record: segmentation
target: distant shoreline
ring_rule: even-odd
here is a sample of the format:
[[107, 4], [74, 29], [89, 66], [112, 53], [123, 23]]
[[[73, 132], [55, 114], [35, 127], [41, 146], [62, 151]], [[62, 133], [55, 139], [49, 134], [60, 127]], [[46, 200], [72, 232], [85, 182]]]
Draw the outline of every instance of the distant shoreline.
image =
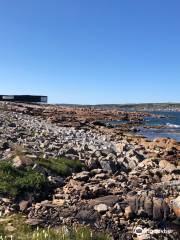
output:
[[93, 105], [79, 104], [54, 104], [60, 106], [76, 107], [98, 108], [108, 108], [106, 109], [114, 108], [116, 109], [128, 111], [128, 110], [137, 111], [180, 111], [180, 103], [142, 103], [138, 104], [97, 104]]

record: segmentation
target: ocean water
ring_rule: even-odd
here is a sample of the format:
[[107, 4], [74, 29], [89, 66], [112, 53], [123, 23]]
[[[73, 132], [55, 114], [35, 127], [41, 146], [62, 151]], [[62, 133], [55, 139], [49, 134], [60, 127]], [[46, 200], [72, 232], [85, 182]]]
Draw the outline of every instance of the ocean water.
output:
[[[148, 137], [149, 139], [153, 139], [159, 137], [167, 137], [172, 138], [178, 141], [180, 141], [180, 112], [150, 112], [156, 115], [160, 115], [164, 116], [164, 118], [148, 117], [145, 118], [145, 126], [152, 126], [151, 128], [139, 127], [140, 131], [139, 133], [144, 136]], [[153, 127], [154, 126], [162, 126], [164, 127], [159, 129], [153, 128]]]
[[[169, 112], [161, 111], [151, 112], [153, 111], [149, 112], [155, 115], [156, 116], [157, 114], [157, 117], [146, 117], [144, 123], [139, 127], [137, 128], [141, 131], [138, 132], [138, 135], [142, 135], [152, 140], [158, 137], [167, 137], [172, 138], [178, 141], [180, 141], [180, 112]], [[129, 123], [126, 121], [118, 120], [120, 121], [109, 121], [105, 123], [110, 124], [115, 126], [120, 124]], [[152, 128], [156, 126], [163, 126], [163, 128], [158, 128], [160, 129], [154, 128]], [[164, 116], [160, 118], [158, 116]], [[148, 128], [145, 127], [148, 126]], [[150, 125], [150, 129], [149, 127]]]

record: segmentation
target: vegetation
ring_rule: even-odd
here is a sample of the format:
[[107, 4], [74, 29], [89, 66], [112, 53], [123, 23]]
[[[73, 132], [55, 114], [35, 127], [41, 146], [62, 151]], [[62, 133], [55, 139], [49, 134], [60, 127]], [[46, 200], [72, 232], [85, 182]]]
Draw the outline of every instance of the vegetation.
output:
[[4, 230], [4, 228], [1, 224], [0, 227], [0, 240], [5, 239], [6, 234]]
[[54, 173], [61, 176], [67, 176], [71, 174], [73, 172], [77, 172], [82, 170], [83, 164], [78, 160], [70, 160], [64, 157], [61, 157], [57, 158], [41, 159], [37, 160], [37, 164], [38, 164], [48, 170], [49, 170]]
[[37, 172], [33, 170], [29, 167], [21, 169], [17, 169], [13, 167], [11, 163], [6, 161], [1, 161], [0, 164], [0, 194], [5, 195], [12, 197], [16, 197], [25, 192], [33, 192], [44, 191], [42, 190], [46, 188], [46, 190], [51, 187], [51, 185], [43, 174]]
[[[71, 160], [64, 158], [55, 158], [34, 160], [39, 167], [33, 169], [32, 165], [28, 166], [24, 165], [17, 167], [13, 166], [13, 159], [16, 155], [18, 156], [25, 157], [23, 151], [19, 148], [17, 148], [14, 153], [13, 158], [8, 161], [2, 160], [0, 162], [0, 195], [5, 196], [16, 198], [21, 197], [27, 193], [32, 193], [36, 196], [42, 194], [46, 194], [50, 191], [54, 189], [54, 185], [48, 180], [49, 173], [56, 176], [67, 176], [71, 174], [82, 169], [83, 165], [80, 161], [76, 160]], [[0, 240], [68, 240], [105, 240], [109, 239], [107, 236], [101, 233], [96, 233], [92, 232], [89, 228], [85, 227], [81, 227], [70, 229], [70, 230], [64, 227], [53, 229], [54, 228], [40, 229], [41, 228], [34, 229], [29, 226], [25, 224], [25, 217], [21, 215], [12, 215], [5, 219], [0, 217]]]
[[[42, 229], [39, 228], [33, 229], [25, 224], [25, 217], [21, 215], [12, 215], [7, 221], [5, 224], [1, 224], [0, 233], [0, 240], [53, 240], [110, 240], [110, 238], [105, 234], [99, 233], [95, 233], [88, 228], [86, 227], [80, 227], [74, 228], [70, 230], [68, 228], [64, 227], [53, 229], [52, 228]], [[8, 229], [7, 225], [12, 227]]]
[[[0, 161], [0, 192], [3, 196], [16, 197], [20, 196], [21, 194], [28, 193], [42, 194], [50, 192], [53, 188], [53, 184], [49, 181], [46, 175], [40, 172], [35, 169], [32, 169], [32, 166], [17, 168], [13, 166], [11, 161], [6, 161], [2, 160], [4, 161]], [[77, 160], [71, 160], [64, 158], [51, 158], [49, 159], [40, 159], [35, 162], [39, 165], [46, 171], [43, 172], [48, 172], [52, 174], [64, 177], [69, 175], [73, 172], [80, 171], [83, 166], [81, 162]]]

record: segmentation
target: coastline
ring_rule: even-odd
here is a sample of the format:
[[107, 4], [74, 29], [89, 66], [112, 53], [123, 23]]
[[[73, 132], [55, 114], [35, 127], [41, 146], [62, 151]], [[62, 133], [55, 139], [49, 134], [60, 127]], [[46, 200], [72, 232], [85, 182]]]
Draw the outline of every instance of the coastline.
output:
[[[150, 230], [158, 228], [161, 233], [162, 229], [170, 230], [175, 239], [179, 234], [178, 229], [179, 209], [179, 185], [175, 184], [180, 180], [180, 167], [179, 163], [180, 157], [180, 143], [172, 139], [158, 138], [152, 141], [144, 137], [135, 135], [132, 126], [137, 127], [144, 116], [149, 116], [149, 113], [128, 113], [115, 110], [105, 110], [79, 109], [41, 105], [15, 104], [7, 103], [1, 104], [0, 119], [0, 125], [1, 145], [0, 149], [1, 161], [7, 161], [16, 169], [32, 168], [35, 172], [43, 175], [53, 186], [53, 193], [45, 192], [40, 199], [36, 192], [25, 192], [16, 198], [7, 196], [6, 193], [0, 198], [3, 215], [20, 212], [26, 215], [26, 221], [29, 226], [54, 227], [65, 225], [70, 227], [75, 224], [89, 226], [96, 231], [107, 232], [114, 239], [135, 239], [134, 227], [139, 225]], [[79, 161], [83, 164], [81, 169], [71, 169], [67, 176], [59, 175], [55, 170], [59, 158], [65, 158], [69, 161]], [[121, 125], [115, 128], [102, 124], [98, 119], [117, 119], [120, 115], [122, 119], [129, 119], [132, 124]], [[16, 146], [21, 146], [21, 150], [13, 150]], [[163, 232], [162, 236], [170, 237], [167, 230], [167, 234]]]

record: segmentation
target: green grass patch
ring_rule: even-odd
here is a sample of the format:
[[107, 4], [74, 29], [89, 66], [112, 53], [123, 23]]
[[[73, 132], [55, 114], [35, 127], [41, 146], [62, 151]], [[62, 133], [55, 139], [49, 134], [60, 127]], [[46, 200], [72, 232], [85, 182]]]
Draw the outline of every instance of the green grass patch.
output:
[[[42, 194], [47, 193], [53, 188], [53, 184], [49, 182], [46, 175], [36, 170], [31, 167], [15, 168], [12, 163], [4, 160], [0, 162], [0, 193], [4, 196], [17, 197], [25, 193], [33, 193], [41, 195]], [[41, 159], [34, 161], [39, 165], [45, 169], [46, 171], [56, 175], [64, 177], [69, 176], [73, 172], [77, 172], [82, 170], [83, 164], [78, 160], [71, 160], [60, 157], [62, 158], [57, 158]]]
[[77, 172], [82, 170], [83, 166], [83, 164], [78, 160], [70, 160], [64, 157], [57, 157], [59, 158], [55, 158], [43, 159], [43, 158], [36, 161], [37, 163], [46, 169], [51, 171], [56, 174], [62, 176], [68, 176], [73, 172]]
[[13, 167], [11, 163], [6, 161], [0, 161], [0, 194], [7, 196], [14, 197], [16, 197], [26, 192], [36, 192], [34, 193], [45, 190], [44, 189], [48, 190], [48, 188], [51, 188], [51, 185], [45, 176], [42, 174], [33, 170], [29, 166], [29, 168], [18, 169], [14, 167]]

